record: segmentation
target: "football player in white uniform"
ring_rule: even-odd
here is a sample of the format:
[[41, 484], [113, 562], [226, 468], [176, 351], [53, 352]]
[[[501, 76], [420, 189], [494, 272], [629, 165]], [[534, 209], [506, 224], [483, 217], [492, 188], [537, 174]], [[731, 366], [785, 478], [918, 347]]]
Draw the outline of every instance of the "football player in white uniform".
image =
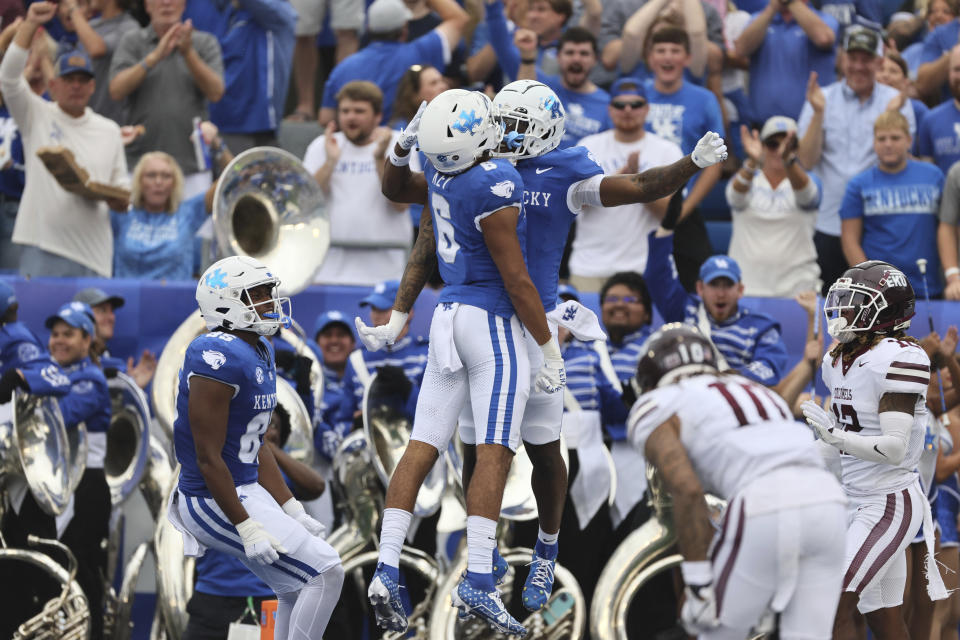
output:
[[803, 404], [803, 414], [819, 436], [822, 453], [839, 466], [841, 482], [848, 497], [846, 548], [842, 593], [834, 628], [836, 638], [853, 638], [854, 606], [864, 615], [876, 638], [909, 638], [901, 611], [906, 577], [906, 549], [922, 524], [927, 548], [927, 592], [934, 601], [947, 596], [933, 557], [933, 524], [929, 506], [921, 488], [917, 468], [924, 441], [926, 413], [925, 401], [930, 375], [930, 359], [915, 340], [904, 333], [914, 313], [915, 294], [905, 275], [890, 263], [869, 260], [851, 267], [830, 287], [824, 308], [828, 331], [838, 344], [823, 358], [823, 380], [831, 392], [829, 413], [809, 400]]
[[[665, 325], [648, 340], [635, 378], [643, 394], [634, 404], [627, 422], [629, 439], [658, 471], [672, 497], [686, 596], [680, 617], [688, 632], [710, 640], [741, 640], [771, 612], [778, 614], [780, 639], [829, 639], [842, 576], [843, 549], [835, 543], [844, 533], [846, 499], [836, 479], [826, 469], [809, 431], [792, 419], [787, 403], [766, 387], [734, 373], [718, 371], [716, 352], [711, 342], [692, 326], [676, 323]], [[714, 537], [703, 492], [729, 500], [721, 530]]]

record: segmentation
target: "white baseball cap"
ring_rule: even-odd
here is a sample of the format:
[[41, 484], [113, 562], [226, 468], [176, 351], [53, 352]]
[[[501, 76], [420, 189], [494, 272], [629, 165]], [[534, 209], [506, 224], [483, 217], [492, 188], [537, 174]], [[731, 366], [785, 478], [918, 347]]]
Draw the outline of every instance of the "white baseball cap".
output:
[[374, 33], [384, 33], [401, 29], [413, 16], [412, 12], [406, 6], [402, 0], [376, 0], [367, 8], [368, 30]]
[[765, 141], [770, 137], [780, 134], [787, 134], [797, 131], [797, 124], [795, 120], [789, 117], [783, 116], [773, 116], [767, 120], [764, 124], [760, 135], [761, 141]]

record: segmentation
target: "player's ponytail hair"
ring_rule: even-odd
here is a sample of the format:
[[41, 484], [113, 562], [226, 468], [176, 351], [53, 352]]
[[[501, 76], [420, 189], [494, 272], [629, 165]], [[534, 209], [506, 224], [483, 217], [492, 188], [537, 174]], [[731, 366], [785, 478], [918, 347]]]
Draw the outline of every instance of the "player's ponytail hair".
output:
[[848, 357], [868, 351], [885, 339], [889, 338], [904, 342], [914, 344], [919, 346], [919, 341], [915, 338], [906, 334], [902, 329], [888, 333], [879, 333], [862, 334], [858, 336], [853, 340], [847, 343], [838, 343], [829, 351], [834, 365], [840, 356]]

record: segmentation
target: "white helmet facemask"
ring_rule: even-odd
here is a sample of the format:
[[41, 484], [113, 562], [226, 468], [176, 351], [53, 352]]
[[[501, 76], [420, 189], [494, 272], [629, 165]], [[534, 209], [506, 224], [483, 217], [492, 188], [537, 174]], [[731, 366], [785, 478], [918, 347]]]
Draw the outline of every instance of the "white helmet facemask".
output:
[[[290, 315], [290, 298], [278, 296], [279, 279], [269, 271], [267, 267], [255, 259], [247, 256], [230, 256], [211, 265], [199, 280], [196, 295], [201, 314], [209, 331], [220, 328], [249, 331], [262, 335], [272, 335], [282, 327], [289, 327], [292, 322]], [[254, 302], [251, 291], [262, 286], [270, 286], [270, 298]]]

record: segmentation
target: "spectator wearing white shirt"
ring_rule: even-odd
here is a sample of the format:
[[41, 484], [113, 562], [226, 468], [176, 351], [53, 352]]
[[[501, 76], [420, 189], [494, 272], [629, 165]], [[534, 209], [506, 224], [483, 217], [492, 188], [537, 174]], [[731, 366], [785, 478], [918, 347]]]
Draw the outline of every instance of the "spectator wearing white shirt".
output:
[[[32, 276], [111, 276], [113, 245], [108, 205], [104, 201], [88, 199], [65, 191], [36, 155], [37, 148], [62, 145], [72, 152], [78, 164], [88, 171], [93, 181], [125, 187], [129, 181], [119, 125], [95, 113], [87, 106], [95, 87], [94, 75], [89, 58], [78, 50], [62, 54], [55, 65], [55, 76], [48, 85], [53, 101], [48, 102], [32, 92], [23, 72], [35, 32], [56, 14], [56, 4], [40, 0], [31, 5], [0, 65], [0, 89], [3, 99], [20, 130], [23, 142], [26, 180], [12, 240], [23, 246], [20, 262], [20, 274]], [[110, 209], [125, 210], [128, 202], [110, 202]]]
[[412, 225], [405, 206], [392, 203], [380, 193], [384, 154], [388, 145], [394, 144], [400, 133], [378, 126], [382, 116], [383, 92], [374, 84], [367, 81], [354, 81], [346, 84], [337, 94], [336, 120], [329, 123], [324, 134], [313, 141], [305, 153], [304, 166], [315, 177], [328, 199], [328, 211], [331, 222], [331, 246], [323, 264], [315, 276], [316, 282], [331, 284], [373, 285], [402, 273], [406, 260], [406, 252], [412, 241]]
[[822, 192], [819, 180], [804, 170], [796, 159], [796, 123], [791, 117], [775, 116], [768, 119], [760, 132], [741, 126], [741, 135], [744, 151], [749, 157], [734, 178], [728, 182], [725, 193], [732, 211], [733, 229], [729, 253], [742, 268], [742, 282], [747, 296], [784, 297], [819, 288], [819, 268], [813, 238], [816, 213]]
[[[647, 234], [656, 229], [666, 210], [670, 196], [649, 203], [606, 207], [584, 206], [577, 219], [577, 227], [569, 264], [571, 283], [581, 291], [599, 291], [604, 282], [615, 273], [626, 271], [643, 272], [647, 259]], [[642, 172], [652, 167], [670, 164], [682, 158], [684, 154], [678, 145], [643, 128], [649, 109], [643, 84], [635, 79], [622, 79], [611, 86], [611, 98], [608, 109], [614, 128], [582, 139], [579, 144], [590, 150], [607, 174], [632, 174]]]

